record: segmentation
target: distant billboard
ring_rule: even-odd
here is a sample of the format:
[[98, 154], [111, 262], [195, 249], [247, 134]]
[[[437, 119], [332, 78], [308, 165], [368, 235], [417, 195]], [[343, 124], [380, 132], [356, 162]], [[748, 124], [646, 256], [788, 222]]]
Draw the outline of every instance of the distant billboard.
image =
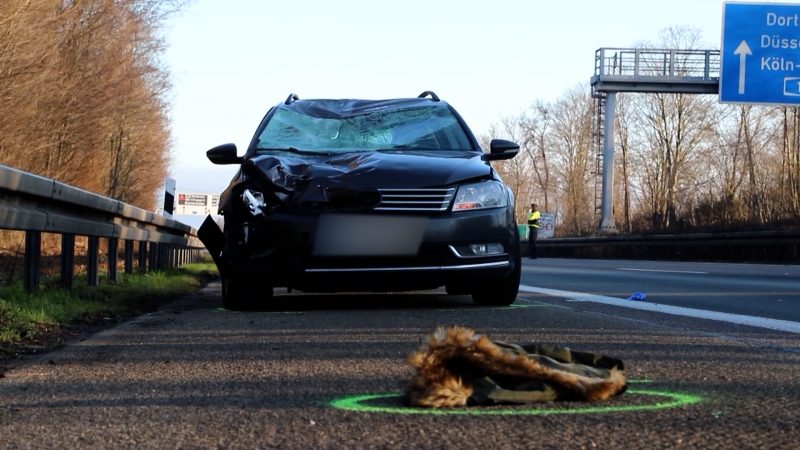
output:
[[174, 213], [176, 215], [215, 215], [218, 213], [217, 209], [220, 195], [207, 193], [193, 193], [179, 192], [177, 195], [177, 200]]
[[551, 213], [541, 213], [540, 224], [540, 228], [536, 238], [540, 239], [549, 239], [554, 237], [555, 214]]

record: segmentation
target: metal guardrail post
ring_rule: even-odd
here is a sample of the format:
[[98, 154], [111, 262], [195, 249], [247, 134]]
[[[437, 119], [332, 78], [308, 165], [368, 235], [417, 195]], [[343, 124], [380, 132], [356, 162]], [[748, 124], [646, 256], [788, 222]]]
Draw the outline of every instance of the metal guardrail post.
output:
[[117, 282], [117, 273], [118, 251], [118, 238], [112, 237], [107, 239], [107, 243], [108, 247], [107, 252], [107, 260], [108, 266], [107, 270], [108, 280], [111, 282]]
[[151, 242], [148, 247], [148, 271], [159, 270], [158, 263], [158, 258], [159, 244]]
[[130, 240], [124, 240], [124, 272], [127, 274], [131, 274], [133, 271], [133, 263], [134, 245], [134, 241]]
[[174, 249], [172, 244], [166, 244], [164, 251], [164, 255], [165, 269], [170, 269], [174, 268]]
[[146, 241], [139, 241], [138, 267], [138, 271], [141, 273], [146, 273], [147, 269], [148, 257], [148, 245]]
[[27, 230], [25, 234], [24, 272], [24, 287], [27, 292], [31, 292], [39, 287], [40, 277], [41, 253], [41, 232], [37, 231]]
[[61, 235], [60, 276], [60, 280], [62, 287], [71, 290], [73, 286], [74, 276], [74, 259], [75, 235], [66, 233]]
[[95, 236], [88, 236], [87, 261], [87, 270], [88, 286], [97, 286], [99, 283], [98, 257], [99, 245], [99, 237]]

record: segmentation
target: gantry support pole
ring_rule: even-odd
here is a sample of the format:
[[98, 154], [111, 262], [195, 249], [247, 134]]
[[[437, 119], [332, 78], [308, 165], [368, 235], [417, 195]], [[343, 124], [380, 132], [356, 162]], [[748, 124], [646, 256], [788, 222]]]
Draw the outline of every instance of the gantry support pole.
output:
[[615, 224], [613, 206], [613, 192], [614, 148], [616, 96], [617, 92], [608, 92], [606, 98], [604, 124], [603, 172], [602, 185], [601, 214], [599, 229], [600, 233], [613, 233], [617, 232]]

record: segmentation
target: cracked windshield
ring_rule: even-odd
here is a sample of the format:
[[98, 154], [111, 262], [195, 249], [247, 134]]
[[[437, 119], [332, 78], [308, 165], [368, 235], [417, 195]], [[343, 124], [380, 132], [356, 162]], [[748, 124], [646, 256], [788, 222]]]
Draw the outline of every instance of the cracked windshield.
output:
[[455, 116], [448, 109], [423, 107], [370, 112], [362, 114], [340, 117], [316, 117], [299, 113], [283, 108], [277, 109], [273, 118], [259, 136], [258, 150], [293, 149], [301, 151], [349, 152], [358, 151], [397, 150], [474, 150]]

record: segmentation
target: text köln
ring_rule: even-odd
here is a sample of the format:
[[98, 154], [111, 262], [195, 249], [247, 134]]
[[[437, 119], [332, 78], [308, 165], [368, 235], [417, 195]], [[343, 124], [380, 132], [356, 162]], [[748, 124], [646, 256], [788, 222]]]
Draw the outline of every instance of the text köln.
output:
[[[790, 37], [778, 34], [763, 34], [760, 38], [760, 48], [765, 49], [800, 49], [800, 37], [797, 37], [797, 30], [800, 29], [800, 15], [796, 14], [784, 15], [768, 12], [766, 15], [766, 25], [780, 32], [791, 28]], [[776, 71], [789, 72], [794, 71], [799, 64], [792, 60], [782, 57], [768, 57], [762, 56], [760, 59], [760, 69], [763, 71]]]

